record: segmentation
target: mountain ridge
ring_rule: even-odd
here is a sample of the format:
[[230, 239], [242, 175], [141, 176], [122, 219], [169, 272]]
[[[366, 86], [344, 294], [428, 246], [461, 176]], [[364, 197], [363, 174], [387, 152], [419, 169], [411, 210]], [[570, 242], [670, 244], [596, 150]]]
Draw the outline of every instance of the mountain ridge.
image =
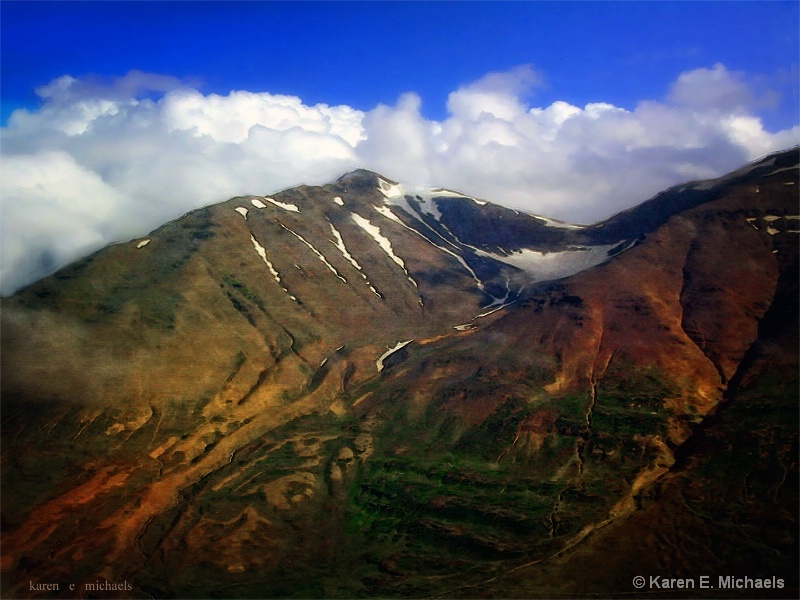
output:
[[[702, 505], [705, 489], [733, 499], [740, 481], [718, 482], [706, 475], [733, 424], [711, 417], [732, 398], [723, 415], [754, 403], [771, 415], [747, 440], [761, 452], [738, 460], [763, 480], [758, 506], [796, 524], [788, 513], [796, 480], [796, 433], [781, 427], [796, 413], [796, 350], [785, 335], [797, 323], [797, 150], [792, 148], [706, 184], [676, 187], [600, 226], [564, 226], [448, 190], [407, 186], [361, 169], [325, 186], [301, 186], [267, 196], [245, 196], [193, 211], [143, 237], [112, 245], [2, 300], [3, 491], [3, 592], [28, 597], [27, 581], [131, 577], [137, 595], [333, 596], [528, 595], [537, 580], [546, 594], [565, 591], [557, 577], [582, 564], [582, 553], [606, 543], [661, 505], [685, 521], [674, 496], [680, 489]], [[588, 571], [597, 581], [586, 593], [612, 596], [633, 591], [621, 578], [625, 560], [607, 557]], [[766, 526], [764, 543], [796, 557], [797, 539], [781, 543]], [[656, 543], [636, 560], [656, 564], [661, 546]], [[756, 510], [733, 502], [739, 518]], [[729, 536], [724, 514], [713, 525]], [[693, 442], [703, 430], [712, 443]]]

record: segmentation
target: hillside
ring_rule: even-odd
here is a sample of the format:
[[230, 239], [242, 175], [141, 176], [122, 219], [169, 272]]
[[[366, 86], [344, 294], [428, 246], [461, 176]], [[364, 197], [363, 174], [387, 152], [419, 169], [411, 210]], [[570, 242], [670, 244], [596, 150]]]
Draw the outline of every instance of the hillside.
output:
[[[796, 596], [798, 471], [798, 149], [767, 157], [717, 180], [681, 184], [600, 224], [574, 225], [511, 210], [449, 189], [412, 187], [363, 169], [322, 187], [301, 186], [268, 196], [241, 197], [194, 211], [142, 238], [110, 246], [2, 300], [2, 593], [9, 597], [56, 597], [52, 592], [30, 590], [30, 582], [127, 582], [119, 597], [474, 597], [633, 596], [633, 575], [783, 577], [786, 585], [774, 597]], [[749, 590], [727, 590], [725, 596], [751, 597]]]

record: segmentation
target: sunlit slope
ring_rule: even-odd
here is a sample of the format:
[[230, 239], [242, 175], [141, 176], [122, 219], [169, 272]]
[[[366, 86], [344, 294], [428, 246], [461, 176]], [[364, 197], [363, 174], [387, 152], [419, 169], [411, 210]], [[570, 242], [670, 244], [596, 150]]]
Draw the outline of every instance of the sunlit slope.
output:
[[[248, 196], [200, 209], [143, 237], [107, 248], [2, 301], [3, 589], [8, 596], [30, 596], [29, 581], [128, 580], [135, 596], [332, 596], [529, 595], [529, 563], [580, 555], [597, 534], [636, 520], [656, 486], [695, 477], [684, 456], [707, 417], [742, 386], [779, 386], [787, 397], [797, 384], [788, 374], [797, 357], [787, 338], [764, 333], [764, 323], [790, 328], [798, 255], [797, 150], [775, 155], [719, 180], [682, 185], [604, 223], [583, 228], [513, 211], [454, 191], [405, 186], [369, 171], [357, 171], [328, 186], [295, 188], [269, 196]], [[784, 466], [787, 481], [796, 481], [796, 468], [777, 450], [773, 467]], [[760, 344], [769, 346], [769, 359], [748, 359]], [[699, 471], [693, 491], [709, 485]], [[717, 480], [714, 494], [735, 488]]]
[[[394, 391], [370, 397], [370, 429], [387, 442], [382, 458], [375, 457], [354, 477], [356, 518], [367, 525], [375, 563], [392, 566], [391, 576], [377, 575], [382, 584], [401, 596], [427, 592], [436, 573], [435, 593], [467, 597], [518, 596], [634, 591], [630, 582], [640, 572], [660, 572], [668, 546], [671, 564], [710, 573], [747, 564], [745, 553], [701, 551], [710, 532], [719, 532], [731, 543], [736, 519], [754, 519], [745, 548], [768, 548], [797, 557], [797, 537], [777, 533], [796, 529], [797, 470], [791, 453], [796, 449], [797, 349], [797, 238], [795, 220], [797, 172], [759, 181], [759, 205], [753, 203], [754, 189], [737, 185], [716, 200], [677, 214], [616, 260], [543, 288], [505, 312], [503, 318], [466, 336], [415, 348], [396, 376], [400, 380]], [[677, 549], [652, 539], [677, 533], [664, 517], [642, 526], [643, 506], [651, 517], [661, 508], [685, 524]], [[697, 529], [691, 513], [674, 504], [683, 490], [715, 517], [706, 529]], [[757, 570], [764, 577], [772, 563], [796, 590], [794, 571], [785, 569], [792, 561], [763, 558]], [[744, 501], [723, 510], [712, 498], [735, 498], [744, 491], [738, 474], [757, 480]], [[649, 536], [619, 558], [620, 530], [632, 536], [641, 527]], [[715, 438], [686, 468], [697, 438], [712, 430]], [[744, 444], [732, 460], [721, 455], [732, 450], [726, 432]], [[712, 416], [728, 401], [733, 404], [720, 426]], [[458, 569], [442, 570], [442, 552]], [[718, 479], [711, 475], [715, 464], [727, 465]], [[670, 501], [657, 501], [664, 489], [670, 489]], [[595, 541], [609, 528], [609, 542]], [[572, 551], [576, 552], [576, 567], [568, 566]], [[734, 421], [741, 410], [748, 425]]]

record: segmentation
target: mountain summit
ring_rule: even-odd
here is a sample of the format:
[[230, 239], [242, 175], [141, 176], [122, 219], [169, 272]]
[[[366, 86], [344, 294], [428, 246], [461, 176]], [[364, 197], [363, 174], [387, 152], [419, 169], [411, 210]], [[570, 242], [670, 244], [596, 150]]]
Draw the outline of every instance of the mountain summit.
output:
[[108, 247], [2, 300], [3, 594], [38, 597], [29, 582], [126, 582], [120, 596], [273, 597], [616, 595], [632, 592], [633, 575], [676, 572], [689, 562], [706, 575], [784, 576], [784, 590], [797, 588], [797, 445], [798, 149], [767, 156], [717, 180], [684, 183], [599, 224], [575, 225], [516, 211], [452, 190], [404, 185], [372, 171], [358, 170], [322, 187], [301, 186], [268, 196], [244, 196], [191, 212], [144, 237]]

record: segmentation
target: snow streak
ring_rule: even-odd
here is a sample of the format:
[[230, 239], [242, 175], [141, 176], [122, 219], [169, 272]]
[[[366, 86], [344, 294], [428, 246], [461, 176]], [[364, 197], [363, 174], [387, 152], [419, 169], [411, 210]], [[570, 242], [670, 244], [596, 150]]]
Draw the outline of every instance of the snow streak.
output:
[[290, 212], [295, 212], [299, 213], [300, 211], [298, 207], [293, 204], [285, 203], [281, 202], [269, 197], [264, 197], [264, 200], [278, 207]]
[[306, 245], [333, 274], [346, 284], [347, 280], [338, 273], [338, 272], [316, 248], [303, 237], [284, 225], [280, 224], [281, 227], [293, 235], [299, 240]]
[[380, 298], [383, 298], [381, 294], [372, 286], [363, 270], [361, 266], [351, 254], [350, 254], [345, 245], [342, 237], [339, 231], [330, 223], [331, 230], [337, 241], [330, 240], [339, 250], [342, 254], [359, 272], [373, 293]]
[[382, 371], [384, 367], [384, 361], [390, 356], [403, 348], [415, 340], [411, 339], [403, 342], [398, 342], [396, 345], [385, 352], [377, 359], [376, 364], [378, 372]]
[[290, 294], [287, 288], [283, 287], [281, 279], [279, 274], [267, 257], [265, 248], [257, 241], [253, 235], [249, 236], [257, 253], [262, 259], [264, 261], [275, 280], [281, 286], [282, 290], [288, 294], [290, 298], [296, 302], [298, 300], [294, 295]]
[[[387, 207], [376, 207], [373, 208], [380, 214], [399, 224], [410, 231], [414, 233], [438, 249], [446, 253], [456, 259], [464, 269], [468, 271], [475, 281], [478, 288], [484, 290], [484, 285], [475, 272], [461, 256], [450, 250], [433, 242], [427, 237], [413, 228], [408, 226]], [[449, 244], [454, 245], [444, 238], [426, 223], [420, 221], [435, 234]]]
[[402, 268], [410, 282], [416, 287], [418, 287], [416, 282], [411, 277], [406, 268], [403, 260], [394, 253], [390, 240], [382, 235], [380, 228], [374, 225], [367, 219], [353, 212], [351, 216], [354, 221], [360, 227], [374, 239], [382, 250], [398, 265]]

